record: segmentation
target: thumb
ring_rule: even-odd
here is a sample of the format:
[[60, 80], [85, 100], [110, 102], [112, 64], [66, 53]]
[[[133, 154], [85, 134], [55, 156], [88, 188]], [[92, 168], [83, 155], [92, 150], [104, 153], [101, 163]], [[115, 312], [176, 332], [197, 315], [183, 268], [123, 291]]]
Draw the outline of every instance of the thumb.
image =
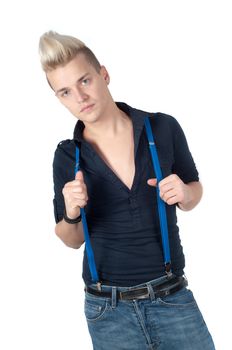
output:
[[75, 176], [75, 180], [85, 181], [84, 180], [84, 179], [82, 171], [78, 171]]
[[152, 178], [147, 180], [147, 184], [151, 186], [156, 187], [157, 183], [157, 179], [156, 178]]

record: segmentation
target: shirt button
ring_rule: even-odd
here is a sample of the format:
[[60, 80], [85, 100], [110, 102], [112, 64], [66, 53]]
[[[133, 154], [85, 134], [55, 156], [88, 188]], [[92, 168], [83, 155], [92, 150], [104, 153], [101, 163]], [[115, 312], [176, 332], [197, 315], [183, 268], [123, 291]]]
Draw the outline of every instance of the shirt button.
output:
[[130, 196], [129, 201], [130, 204], [133, 208], [137, 206], [137, 202], [136, 198], [132, 197], [131, 198]]

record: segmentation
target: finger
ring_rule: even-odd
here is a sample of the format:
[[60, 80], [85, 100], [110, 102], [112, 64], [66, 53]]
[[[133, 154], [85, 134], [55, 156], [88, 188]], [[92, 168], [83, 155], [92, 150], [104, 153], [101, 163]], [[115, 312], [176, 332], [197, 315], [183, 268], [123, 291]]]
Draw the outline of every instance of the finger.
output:
[[84, 179], [82, 171], [78, 171], [76, 174], [75, 179], [76, 180], [84, 181]]
[[87, 200], [88, 198], [87, 194], [82, 192], [80, 193], [76, 193], [74, 194], [73, 192], [72, 198], [76, 199], [77, 200]]
[[69, 204], [69, 208], [73, 210], [74, 209], [79, 208], [77, 207], [81, 208], [85, 207], [87, 203], [87, 201], [85, 200], [76, 200], [78, 201], [73, 201], [70, 203]]
[[72, 193], [85, 193], [87, 192], [86, 187], [83, 183], [81, 185], [81, 183], [79, 184], [74, 184], [76, 185], [70, 188]]
[[155, 187], [157, 184], [157, 179], [155, 178], [151, 178], [153, 179], [148, 179], [147, 182], [148, 185]]
[[71, 208], [78, 206], [82, 206], [82, 203], [85, 203], [86, 204], [88, 200], [88, 196], [84, 194], [77, 194], [79, 195], [75, 194], [77, 195], [73, 195], [66, 200], [67, 207], [73, 207]]
[[172, 196], [174, 197], [171, 197], [165, 202], [169, 205], [173, 205], [178, 203], [179, 202], [177, 196]]
[[180, 182], [181, 182], [180, 178], [175, 174], [170, 174], [172, 175], [169, 175], [160, 181], [160, 183], [159, 183], [161, 186], [169, 183]]
[[174, 189], [173, 183], [170, 183], [162, 184], [160, 181], [159, 186], [160, 194], [161, 196], [165, 193], [169, 191]]
[[170, 198], [175, 197], [177, 196], [177, 194], [175, 190], [169, 190], [171, 191], [166, 191], [168, 192], [162, 193], [160, 191], [160, 196], [166, 203]]

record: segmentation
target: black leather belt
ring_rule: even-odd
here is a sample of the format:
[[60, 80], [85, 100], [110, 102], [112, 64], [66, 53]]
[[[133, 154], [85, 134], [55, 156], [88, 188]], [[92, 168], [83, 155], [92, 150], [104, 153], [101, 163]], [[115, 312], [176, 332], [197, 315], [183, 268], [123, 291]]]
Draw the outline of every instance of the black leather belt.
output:
[[[167, 280], [167, 281], [160, 283], [162, 284], [152, 286], [152, 288], [154, 292], [154, 297], [157, 298], [163, 297], [174, 293], [187, 286], [187, 281], [183, 276], [181, 277], [175, 277]], [[117, 299], [122, 300], [123, 300], [145, 299], [150, 297], [149, 291], [147, 286], [143, 286], [145, 287], [131, 289], [127, 291], [122, 291], [122, 292], [117, 290]], [[93, 295], [101, 297], [109, 298], [113, 297], [111, 291], [107, 291], [97, 290], [90, 287], [86, 287], [85, 291]]]

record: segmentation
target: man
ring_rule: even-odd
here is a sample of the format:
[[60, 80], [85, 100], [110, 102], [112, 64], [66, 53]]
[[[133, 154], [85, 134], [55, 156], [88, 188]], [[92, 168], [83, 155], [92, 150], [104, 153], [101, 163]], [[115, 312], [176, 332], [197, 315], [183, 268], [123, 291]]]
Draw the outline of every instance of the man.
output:
[[[202, 195], [202, 189], [196, 168], [181, 127], [173, 117], [160, 113], [152, 114], [135, 109], [123, 103], [115, 103], [108, 89], [110, 79], [107, 69], [101, 65], [93, 53], [78, 39], [53, 32], [47, 32], [40, 38], [40, 48], [41, 62], [49, 84], [62, 104], [78, 119], [72, 140], [63, 141], [58, 145], [54, 159], [54, 188], [55, 192], [54, 205], [56, 224], [55, 232], [68, 247], [79, 248], [86, 240], [86, 246], [83, 264], [83, 278], [86, 286], [85, 313], [89, 330], [95, 350], [141, 350], [145, 349], [180, 350], [214, 350], [213, 342], [192, 294], [186, 287], [187, 283], [184, 277], [184, 257], [179, 237], [176, 216], [176, 206], [183, 210], [192, 210], [199, 202]], [[156, 144], [163, 178], [158, 183], [150, 154], [148, 142], [144, 124], [148, 116]], [[158, 214], [162, 204], [165, 211], [169, 237], [171, 261], [164, 261], [162, 232], [165, 220]], [[74, 175], [76, 162], [80, 164], [80, 170]]]

